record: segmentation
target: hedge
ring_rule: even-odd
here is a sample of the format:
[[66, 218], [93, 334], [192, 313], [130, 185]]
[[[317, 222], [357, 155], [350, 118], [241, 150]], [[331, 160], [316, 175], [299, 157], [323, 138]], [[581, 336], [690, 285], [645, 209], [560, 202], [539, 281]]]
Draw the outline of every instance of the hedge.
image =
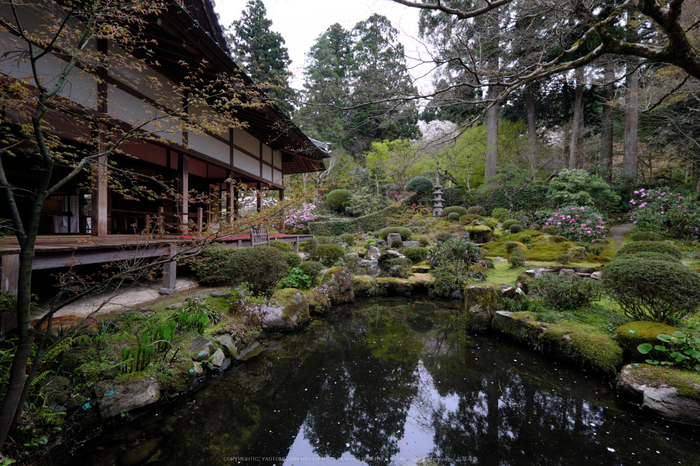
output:
[[310, 233], [316, 236], [320, 235], [331, 236], [338, 236], [345, 234], [360, 233], [370, 231], [377, 231], [387, 226], [387, 218], [398, 215], [405, 210], [407, 201], [399, 201], [394, 204], [377, 212], [363, 216], [351, 219], [326, 221], [322, 222], [309, 222], [309, 229]]

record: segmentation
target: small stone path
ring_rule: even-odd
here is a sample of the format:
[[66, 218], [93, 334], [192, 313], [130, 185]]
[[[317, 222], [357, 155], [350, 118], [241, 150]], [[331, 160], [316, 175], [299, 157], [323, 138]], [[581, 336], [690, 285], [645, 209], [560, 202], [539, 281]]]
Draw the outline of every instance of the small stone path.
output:
[[628, 224], [623, 224], [614, 226], [610, 228], [611, 237], [614, 239], [614, 245], [615, 249], [619, 249], [621, 247], [623, 240], [623, 235], [634, 227], [634, 224], [630, 223], [626, 223]]

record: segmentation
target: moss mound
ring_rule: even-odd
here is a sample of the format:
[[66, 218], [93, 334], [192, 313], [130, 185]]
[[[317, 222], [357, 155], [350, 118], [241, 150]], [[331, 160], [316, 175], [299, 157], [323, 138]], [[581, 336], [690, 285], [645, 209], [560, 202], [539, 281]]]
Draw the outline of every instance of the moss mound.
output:
[[662, 323], [646, 321], [633, 321], [616, 329], [616, 337], [620, 345], [629, 355], [634, 361], [641, 361], [648, 358], [637, 351], [637, 346], [643, 343], [660, 344], [656, 337], [660, 334], [664, 334], [671, 335], [680, 329]]

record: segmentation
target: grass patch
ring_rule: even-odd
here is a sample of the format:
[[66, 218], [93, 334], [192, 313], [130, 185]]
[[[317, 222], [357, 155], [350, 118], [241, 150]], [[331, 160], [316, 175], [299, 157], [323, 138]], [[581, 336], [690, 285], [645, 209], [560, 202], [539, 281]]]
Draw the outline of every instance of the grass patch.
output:
[[512, 269], [508, 262], [494, 262], [494, 269], [488, 269], [486, 273], [486, 280], [485, 284], [502, 285], [506, 284], [511, 285], [515, 284], [517, 278], [522, 273], [522, 269]]

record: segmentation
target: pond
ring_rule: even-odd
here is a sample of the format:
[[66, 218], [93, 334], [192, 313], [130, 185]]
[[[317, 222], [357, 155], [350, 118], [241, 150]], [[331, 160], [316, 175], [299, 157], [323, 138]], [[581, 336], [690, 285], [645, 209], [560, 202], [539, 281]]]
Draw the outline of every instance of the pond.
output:
[[67, 464], [102, 465], [156, 465], [205, 465], [234, 464], [299, 465], [363, 464], [374, 465], [573, 465], [700, 464], [697, 430], [643, 418], [635, 407], [619, 403], [611, 386], [592, 376], [496, 338], [470, 335], [465, 331], [459, 307], [445, 302], [392, 299], [359, 304], [336, 310], [327, 320], [314, 322], [307, 330], [290, 336], [273, 335], [260, 356], [230, 371], [184, 402], [166, 406], [129, 423], [110, 430], [84, 445]]

